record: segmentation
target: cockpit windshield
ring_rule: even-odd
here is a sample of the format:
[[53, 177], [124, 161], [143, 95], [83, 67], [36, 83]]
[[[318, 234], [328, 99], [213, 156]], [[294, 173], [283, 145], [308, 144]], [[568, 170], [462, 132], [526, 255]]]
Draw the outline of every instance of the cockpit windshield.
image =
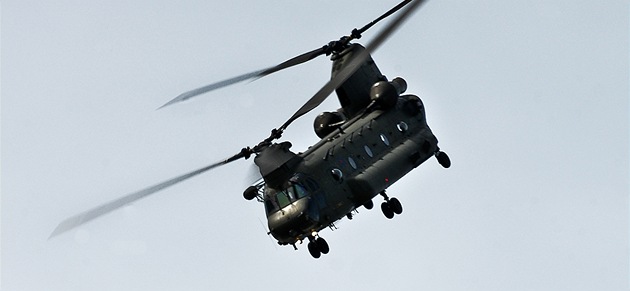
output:
[[308, 193], [304, 187], [298, 182], [290, 182], [285, 189], [281, 190], [267, 189], [270, 190], [265, 195], [265, 207], [267, 214], [275, 212], [287, 206], [291, 203], [307, 196], [308, 196]]

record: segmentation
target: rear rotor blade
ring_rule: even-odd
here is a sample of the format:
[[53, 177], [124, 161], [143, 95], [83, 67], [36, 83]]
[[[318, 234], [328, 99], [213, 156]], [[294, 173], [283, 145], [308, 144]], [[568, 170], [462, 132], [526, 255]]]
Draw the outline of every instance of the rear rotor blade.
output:
[[259, 77], [261, 73], [272, 68], [269, 68], [245, 74], [228, 79], [218, 82], [185, 92], [179, 95], [158, 108], [158, 110], [172, 104], [183, 101], [196, 96], [224, 87], [243, 81]]
[[286, 61], [274, 67], [272, 67], [262, 71], [258, 77], [262, 77], [293, 66], [309, 61], [321, 55], [326, 54], [326, 46], [316, 49], [306, 53], [300, 55]]
[[366, 25], [360, 29], [356, 29], [352, 32], [352, 36], [358, 38], [360, 38], [361, 34], [366, 31], [374, 25], [380, 21], [386, 18], [400, 9], [412, 1], [413, 0], [405, 0], [400, 3], [376, 19]]
[[207, 166], [152, 186], [124, 196], [84, 212], [69, 218], [61, 222], [50, 235], [49, 239], [106, 214], [122, 207], [130, 203], [138, 200], [168, 187], [213, 169], [244, 157], [243, 153], [239, 153], [223, 161], [213, 164]]
[[241, 75], [215, 83], [182, 93], [173, 99], [158, 108], [159, 109], [178, 102], [184, 101], [193, 97], [227, 86], [240, 82], [252, 79], [260, 78], [276, 72], [311, 60], [323, 54], [330, 54], [337, 47], [343, 47], [348, 44], [351, 40], [360, 38], [361, 34], [383, 19], [389, 16], [408, 4], [414, 0], [404, 0], [396, 6], [360, 29], [354, 29], [350, 36], [344, 37], [339, 41], [333, 42], [320, 48], [304, 53], [288, 60], [278, 65], [264, 69]]
[[260, 78], [284, 69], [309, 61], [320, 55], [325, 54], [325, 47], [322, 47], [297, 56], [286, 61], [276, 66], [256, 71], [231, 78], [182, 93], [173, 99], [158, 108], [159, 109], [178, 102], [184, 101], [193, 97], [227, 86], [240, 82], [252, 79]]
[[[424, 0], [411, 0], [412, 4], [382, 30], [358, 55], [353, 56], [352, 61], [333, 78], [329, 81], [290, 118], [278, 129], [283, 130], [285, 129], [294, 121], [318, 106], [338, 87], [345, 81], [367, 60], [368, 56], [380, 46], [400, 25], [412, 12], [425, 2]], [[403, 2], [399, 5], [407, 4]]]

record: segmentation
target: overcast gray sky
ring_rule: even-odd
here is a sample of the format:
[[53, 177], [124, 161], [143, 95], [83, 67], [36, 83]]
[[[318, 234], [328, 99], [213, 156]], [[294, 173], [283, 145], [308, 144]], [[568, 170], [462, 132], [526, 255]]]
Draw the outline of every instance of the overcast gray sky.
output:
[[[627, 290], [629, 285], [629, 44], [629, 1], [503, 1], [429, 1], [372, 56], [387, 77], [403, 76], [409, 84], [408, 92], [421, 96], [427, 108], [428, 122], [453, 161], [452, 169], [442, 169], [433, 158], [390, 188], [388, 193], [400, 199], [406, 212], [388, 221], [378, 209], [362, 210], [352, 221], [342, 220], [335, 231], [321, 231], [331, 246], [331, 253], [318, 260], [311, 259], [304, 244], [299, 251], [275, 245], [265, 233], [263, 205], [242, 198], [251, 161], [239, 161], [156, 194], [50, 241], [46, 238], [61, 220], [117, 197], [227, 157], [267, 136], [270, 129], [280, 125], [329, 79], [330, 63], [325, 57], [256, 81], [219, 90], [190, 102], [155, 111], [157, 107], [182, 92], [235, 75], [264, 68], [320, 46], [365, 24], [398, 3], [387, 1], [6, 1], [1, 4], [2, 189], [1, 206], [2, 290], [266, 290], [276, 289], [399, 290]], [[284, 136], [299, 152], [318, 140], [311, 127], [316, 113], [339, 108], [334, 97], [292, 125]], [[368, 42], [384, 25], [380, 24], [365, 34], [362, 43]]]

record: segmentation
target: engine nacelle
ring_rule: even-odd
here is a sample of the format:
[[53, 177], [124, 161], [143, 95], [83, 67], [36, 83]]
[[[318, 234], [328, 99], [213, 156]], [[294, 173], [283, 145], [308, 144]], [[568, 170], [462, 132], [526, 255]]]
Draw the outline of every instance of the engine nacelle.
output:
[[405, 80], [399, 77], [398, 77], [391, 81], [392, 82], [382, 81], [377, 82], [371, 87], [370, 94], [370, 98], [383, 108], [388, 109], [393, 107], [396, 105], [399, 95], [405, 92], [407, 88], [407, 84]]
[[332, 132], [344, 123], [346, 120], [345, 116], [339, 112], [323, 112], [316, 117], [314, 121], [314, 130], [316, 134], [319, 138], [323, 138]]

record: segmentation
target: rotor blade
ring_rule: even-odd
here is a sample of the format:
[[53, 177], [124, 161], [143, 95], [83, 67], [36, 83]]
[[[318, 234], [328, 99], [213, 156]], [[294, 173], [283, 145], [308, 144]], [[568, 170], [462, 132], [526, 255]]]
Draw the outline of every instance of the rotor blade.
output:
[[412, 1], [413, 0], [405, 0], [400, 3], [376, 19], [366, 25], [360, 29], [355, 30], [359, 35], [366, 31], [374, 25], [380, 21], [386, 18], [400, 9]]
[[92, 220], [122, 207], [130, 203], [138, 200], [163, 189], [193, 177], [217, 167], [226, 164], [244, 157], [242, 153], [239, 153], [225, 160], [196, 170], [179, 176], [155, 185], [127, 195], [104, 204], [69, 218], [61, 222], [50, 235], [49, 239], [60, 234], [77, 227]]
[[192, 90], [183, 93], [163, 105], [158, 108], [159, 109], [178, 102], [184, 101], [188, 99], [211, 91], [237, 83], [243, 81], [251, 79], [260, 78], [284, 69], [309, 61], [320, 55], [325, 54], [325, 47], [322, 47], [297, 56], [286, 61], [276, 66], [238, 76]]
[[179, 102], [184, 101], [190, 98], [200, 95], [204, 93], [224, 87], [243, 81], [254, 78], [259, 77], [261, 73], [271, 69], [271, 68], [261, 70], [245, 74], [228, 79], [208, 85], [192, 90], [183, 93], [156, 109], [160, 109], [169, 105]]
[[300, 55], [286, 61], [274, 67], [272, 67], [262, 71], [258, 77], [262, 77], [293, 66], [309, 61], [321, 55], [326, 53], [326, 46], [316, 49], [306, 53]]
[[295, 120], [318, 106], [338, 87], [345, 81], [367, 60], [368, 56], [380, 46], [400, 25], [412, 12], [425, 2], [424, 0], [411, 0], [412, 4], [382, 30], [358, 55], [353, 56], [352, 61], [333, 78], [329, 81], [290, 118], [280, 127], [280, 130], [284, 130]]

